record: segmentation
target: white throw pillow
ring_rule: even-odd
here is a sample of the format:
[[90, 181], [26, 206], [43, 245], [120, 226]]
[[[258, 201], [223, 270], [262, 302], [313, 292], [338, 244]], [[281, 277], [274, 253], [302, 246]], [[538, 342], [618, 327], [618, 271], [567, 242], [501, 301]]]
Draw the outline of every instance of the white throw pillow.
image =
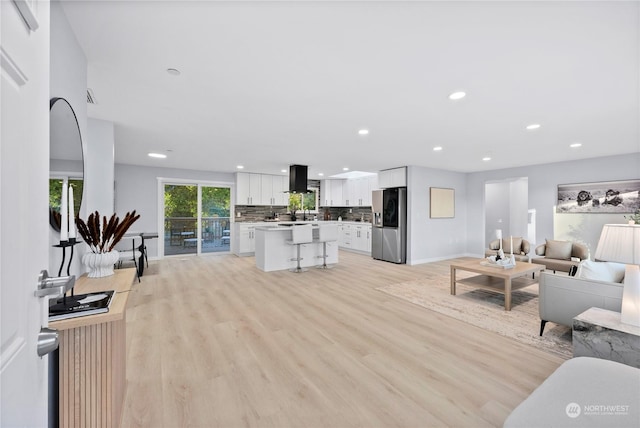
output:
[[625, 273], [625, 264], [606, 262], [596, 262], [588, 260], [580, 262], [576, 276], [577, 278], [610, 282], [622, 283]]

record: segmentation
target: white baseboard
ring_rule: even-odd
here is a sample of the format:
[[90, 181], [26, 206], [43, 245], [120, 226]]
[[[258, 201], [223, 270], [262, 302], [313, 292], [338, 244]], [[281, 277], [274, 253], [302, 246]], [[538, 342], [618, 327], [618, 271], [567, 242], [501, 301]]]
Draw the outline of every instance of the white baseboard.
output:
[[416, 260], [412, 260], [407, 262], [408, 265], [416, 265], [441, 261], [455, 258], [466, 257], [483, 258], [483, 255], [468, 253], [463, 253], [461, 254], [456, 254], [439, 257], [423, 259]]

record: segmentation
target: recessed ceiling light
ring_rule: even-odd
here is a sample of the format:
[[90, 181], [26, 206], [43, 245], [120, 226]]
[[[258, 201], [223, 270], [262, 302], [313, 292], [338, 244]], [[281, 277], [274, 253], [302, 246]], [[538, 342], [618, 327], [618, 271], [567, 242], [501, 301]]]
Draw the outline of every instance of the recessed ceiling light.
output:
[[570, 144], [570, 147], [573, 148], [577, 148], [582, 146], [582, 144], [580, 143], [574, 143]]
[[444, 149], [440, 146], [437, 146], [433, 148], [433, 151], [441, 151]]
[[539, 124], [529, 124], [531, 125], [527, 125], [526, 128], [528, 130], [535, 130], [540, 128], [542, 126]]
[[244, 166], [242, 165], [237, 165], [237, 167], [235, 168], [240, 169], [244, 169]]
[[167, 157], [167, 155], [159, 153], [148, 153], [148, 156], [154, 158], [159, 158], [163, 159]]
[[349, 171], [349, 168], [348, 167], [344, 167], [343, 170], [344, 171]]
[[318, 176], [324, 176], [324, 174], [322, 173], [318, 173]]
[[179, 76], [181, 74], [180, 71], [174, 68], [169, 68], [165, 71], [167, 71], [167, 73], [173, 76]]
[[282, 169], [281, 171], [282, 173], [286, 173], [288, 171], [286, 169]]
[[491, 159], [491, 157], [485, 156], [487, 157], [483, 157], [482, 160], [485, 161], [490, 161]]
[[367, 135], [369, 134], [369, 130], [365, 129], [360, 129], [358, 132], [359, 135]]
[[466, 95], [466, 93], [462, 91], [458, 91], [458, 92], [451, 93], [449, 96], [449, 99], [454, 100], [459, 100], [465, 97]]

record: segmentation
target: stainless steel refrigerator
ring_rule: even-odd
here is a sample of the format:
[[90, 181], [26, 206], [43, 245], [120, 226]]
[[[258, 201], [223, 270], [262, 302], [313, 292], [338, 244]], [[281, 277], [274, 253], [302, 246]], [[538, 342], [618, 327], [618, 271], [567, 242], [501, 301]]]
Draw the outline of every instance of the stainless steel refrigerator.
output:
[[400, 187], [374, 191], [372, 195], [372, 258], [396, 263], [406, 263], [406, 223], [407, 219], [406, 206], [406, 188]]

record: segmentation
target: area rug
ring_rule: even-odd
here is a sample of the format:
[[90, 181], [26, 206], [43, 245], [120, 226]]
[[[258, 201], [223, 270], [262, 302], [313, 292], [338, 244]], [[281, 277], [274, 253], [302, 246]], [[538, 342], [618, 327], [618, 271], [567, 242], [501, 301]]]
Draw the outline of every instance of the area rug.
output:
[[[449, 275], [434, 278], [414, 280], [380, 287], [378, 290], [431, 310], [543, 350], [568, 359], [572, 357], [573, 350], [570, 327], [547, 323], [543, 337], [539, 337], [540, 320], [538, 310], [538, 283], [512, 293], [512, 311], [504, 311], [504, 295], [491, 291], [460, 284], [456, 285], [457, 296], [450, 295]], [[465, 276], [460, 271], [459, 276]]]

